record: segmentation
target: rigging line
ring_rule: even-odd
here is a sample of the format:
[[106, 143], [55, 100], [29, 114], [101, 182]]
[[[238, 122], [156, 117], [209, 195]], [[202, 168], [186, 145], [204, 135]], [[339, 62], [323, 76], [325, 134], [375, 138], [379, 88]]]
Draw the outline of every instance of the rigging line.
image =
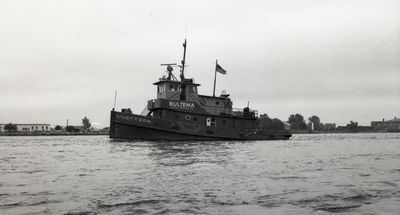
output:
[[193, 66], [197, 66], [201, 65], [199, 66], [204, 65], [215, 65], [215, 61], [211, 62], [213, 63], [192, 63], [191, 61], [190, 65], [192, 66], [195, 65]]

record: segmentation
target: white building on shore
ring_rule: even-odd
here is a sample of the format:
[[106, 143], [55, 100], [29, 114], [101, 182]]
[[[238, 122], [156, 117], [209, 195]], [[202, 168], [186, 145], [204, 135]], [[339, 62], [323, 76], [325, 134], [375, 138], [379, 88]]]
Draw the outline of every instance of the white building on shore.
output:
[[[16, 125], [17, 131], [18, 132], [47, 132], [52, 130], [52, 126], [51, 128], [50, 124], [15, 124], [11, 123], [14, 125]], [[4, 124], [0, 124], [0, 132], [4, 132], [7, 131], [6, 127], [8, 123]]]

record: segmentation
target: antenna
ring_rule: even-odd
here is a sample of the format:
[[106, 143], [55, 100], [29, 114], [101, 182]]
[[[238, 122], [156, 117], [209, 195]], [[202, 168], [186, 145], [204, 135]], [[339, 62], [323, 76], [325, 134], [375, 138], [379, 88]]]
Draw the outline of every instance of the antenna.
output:
[[186, 49], [187, 43], [186, 38], [183, 44], [184, 50], [183, 56], [183, 60], [181, 61], [182, 65], [181, 72], [181, 80], [183, 81], [185, 78], [184, 73], [185, 65]]
[[114, 106], [113, 109], [114, 111], [115, 109], [117, 96], [117, 90], [115, 90]]

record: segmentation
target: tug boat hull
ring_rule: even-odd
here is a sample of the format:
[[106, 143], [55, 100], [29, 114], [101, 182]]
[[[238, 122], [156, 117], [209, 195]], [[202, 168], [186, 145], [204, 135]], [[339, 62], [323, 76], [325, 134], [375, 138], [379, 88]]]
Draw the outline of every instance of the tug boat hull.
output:
[[110, 138], [116, 139], [139, 140], [164, 141], [185, 141], [189, 140], [198, 141], [227, 140], [284, 140], [288, 139], [293, 135], [287, 130], [271, 130], [249, 129], [236, 129], [232, 128], [230, 129], [218, 128], [210, 129], [205, 126], [192, 125], [185, 123], [173, 122], [173, 121], [157, 119], [134, 114], [128, 114], [111, 110]]

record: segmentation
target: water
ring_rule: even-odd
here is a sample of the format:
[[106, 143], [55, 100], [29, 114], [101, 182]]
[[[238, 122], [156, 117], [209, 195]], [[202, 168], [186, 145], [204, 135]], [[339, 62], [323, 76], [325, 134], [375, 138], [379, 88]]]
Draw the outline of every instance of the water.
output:
[[67, 214], [71, 215], [102, 214], [331, 214], [400, 214], [400, 133], [388, 133], [386, 134], [342, 134], [296, 135], [289, 141], [209, 142], [123, 142], [111, 141], [107, 136], [26, 137], [0, 137], [0, 214]]

